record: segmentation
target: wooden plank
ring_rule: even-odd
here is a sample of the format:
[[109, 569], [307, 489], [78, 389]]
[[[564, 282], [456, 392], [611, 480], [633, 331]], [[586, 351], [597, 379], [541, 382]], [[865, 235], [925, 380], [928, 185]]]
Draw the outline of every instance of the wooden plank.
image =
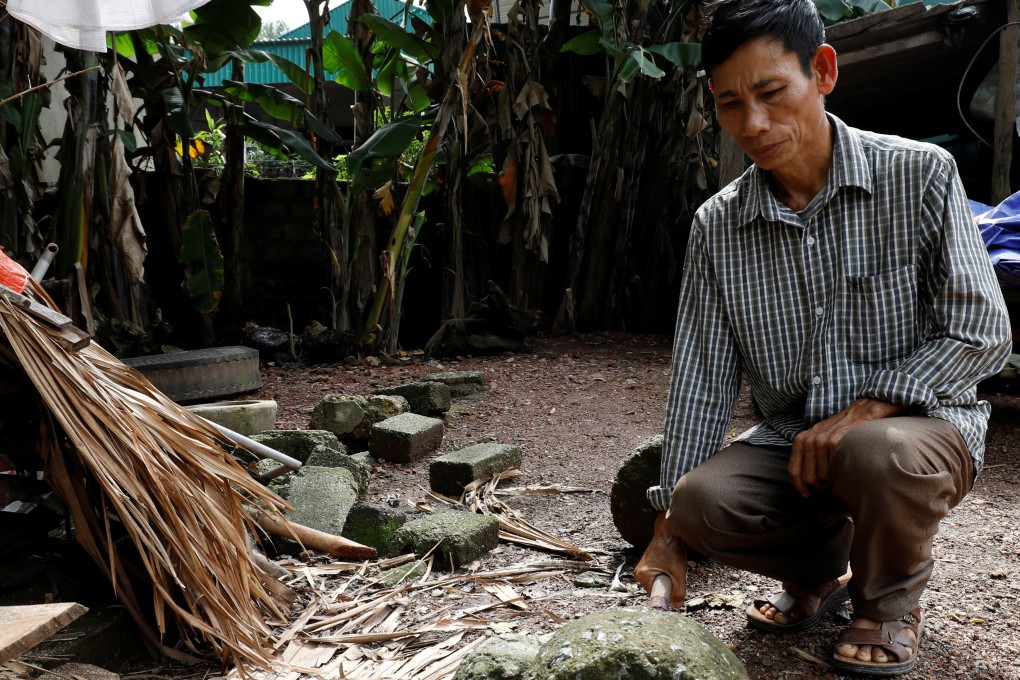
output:
[[931, 31], [895, 41], [876, 44], [864, 49], [855, 50], [851, 52], [839, 55], [839, 66], [848, 66], [854, 63], [877, 59], [882, 59], [894, 54], [900, 56], [906, 51], [944, 43], [945, 35], [939, 31]]
[[[1018, 65], [1017, 26], [1011, 25], [1000, 32], [997, 90], [996, 94], [991, 192], [993, 203], [998, 203], [1011, 195], [1010, 174], [1015, 127], [1016, 109], [1016, 84]], [[1016, 22], [1018, 15], [1017, 0], [1005, 0], [1008, 22]]]
[[50, 604], [0, 607], [0, 663], [4, 663], [18, 656], [63, 628], [87, 612], [87, 608], [77, 603], [55, 603]]
[[926, 13], [927, 9], [923, 3], [919, 2], [872, 14], [835, 24], [826, 28], [827, 41], [842, 39], [859, 34], [875, 26], [882, 28], [896, 22], [908, 21], [917, 15]]
[[0, 286], [0, 295], [11, 303], [14, 307], [27, 313], [42, 322], [51, 329], [51, 336], [55, 342], [68, 351], [77, 351], [89, 345], [92, 338], [89, 334], [73, 325], [70, 318], [48, 307], [3, 286]]

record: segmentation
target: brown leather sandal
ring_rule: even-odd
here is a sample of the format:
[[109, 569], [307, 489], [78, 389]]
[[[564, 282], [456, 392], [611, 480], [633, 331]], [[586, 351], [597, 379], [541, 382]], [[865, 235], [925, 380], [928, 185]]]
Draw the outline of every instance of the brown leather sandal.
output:
[[[754, 600], [752, 605], [746, 611], [748, 625], [764, 631], [776, 633], [787, 633], [803, 631], [817, 624], [824, 615], [837, 605], [848, 600], [849, 596], [846, 585], [850, 578], [849, 574], [831, 582], [836, 587], [821, 600], [817, 609], [812, 613], [806, 612], [802, 601], [804, 596], [798, 597], [785, 590], [771, 595], [766, 598]], [[787, 624], [782, 624], [766, 617], [760, 610], [764, 605], [770, 605], [795, 621]]]
[[[853, 659], [833, 653], [832, 665], [839, 670], [874, 676], [893, 676], [905, 673], [914, 668], [917, 660], [917, 650], [924, 631], [924, 617], [919, 607], [899, 620], [883, 622], [880, 629], [848, 628], [844, 630], [837, 642], [837, 646], [845, 644], [864, 646], [880, 647], [897, 660], [888, 662], [862, 661]], [[914, 637], [906, 635], [905, 630], [913, 631]]]

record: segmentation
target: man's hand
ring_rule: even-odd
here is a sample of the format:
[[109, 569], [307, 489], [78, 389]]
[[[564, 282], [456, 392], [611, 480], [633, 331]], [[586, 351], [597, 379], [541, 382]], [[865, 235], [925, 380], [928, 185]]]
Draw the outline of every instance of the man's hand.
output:
[[810, 487], [821, 489], [828, 488], [829, 461], [841, 439], [854, 427], [869, 421], [901, 415], [907, 411], [909, 407], [869, 398], [862, 398], [855, 401], [842, 411], [816, 424], [795, 437], [788, 467], [788, 472], [791, 483], [802, 496], [806, 497], [810, 496]]
[[652, 583], [659, 574], [668, 575], [672, 583], [671, 601], [675, 608], [682, 607], [686, 594], [687, 556], [685, 547], [681, 539], [673, 535], [668, 523], [665, 512], [660, 512], [655, 521], [653, 537], [634, 571], [635, 578], [650, 595], [652, 588]]

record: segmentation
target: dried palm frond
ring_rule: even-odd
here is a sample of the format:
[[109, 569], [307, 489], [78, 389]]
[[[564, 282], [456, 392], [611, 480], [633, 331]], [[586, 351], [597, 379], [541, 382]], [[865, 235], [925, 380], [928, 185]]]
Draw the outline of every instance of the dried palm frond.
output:
[[447, 503], [464, 506], [471, 511], [494, 516], [499, 522], [499, 539], [543, 550], [565, 554], [581, 560], [594, 560], [593, 556], [581, 548], [565, 540], [559, 538], [535, 526], [526, 520], [516, 511], [497, 498], [496, 488], [501, 481], [514, 478], [520, 474], [520, 470], [509, 470], [490, 477], [476, 480], [465, 486], [461, 497], [457, 501], [437, 493], [431, 493], [432, 496]]
[[[228, 452], [234, 448], [210, 427], [157, 391], [145, 378], [94, 344], [72, 354], [54, 343], [53, 331], [5, 301], [0, 301], [0, 329], [10, 347], [0, 344], [0, 360], [28, 376], [45, 405], [40, 449], [48, 481], [69, 508], [74, 520], [77, 540], [106, 573], [120, 598], [149, 641], [173, 657], [181, 654], [161, 644], [171, 623], [191, 650], [200, 637], [209, 643], [224, 663], [247, 663], [265, 667], [274, 656], [273, 636], [264, 619], [264, 611], [283, 619], [249, 555], [246, 503], [258, 502], [277, 512], [287, 504], [252, 479]], [[114, 540], [120, 532], [126, 533], [136, 554], [126, 554]]]

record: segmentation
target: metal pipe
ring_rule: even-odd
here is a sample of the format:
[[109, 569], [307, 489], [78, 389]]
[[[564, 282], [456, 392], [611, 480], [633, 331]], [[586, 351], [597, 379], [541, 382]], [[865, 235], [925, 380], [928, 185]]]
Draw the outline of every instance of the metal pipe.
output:
[[43, 253], [31, 271], [30, 275], [36, 282], [40, 282], [48, 270], [55, 256], [60, 248], [54, 243], [49, 243]]

